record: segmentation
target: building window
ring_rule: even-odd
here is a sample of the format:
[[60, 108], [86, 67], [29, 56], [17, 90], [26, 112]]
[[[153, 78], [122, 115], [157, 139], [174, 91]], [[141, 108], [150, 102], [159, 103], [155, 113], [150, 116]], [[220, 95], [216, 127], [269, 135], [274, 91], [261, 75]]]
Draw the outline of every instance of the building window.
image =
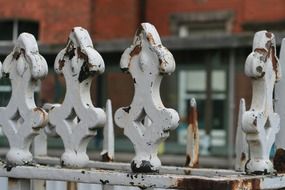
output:
[[231, 11], [218, 11], [216, 12], [207, 12], [189, 13], [185, 13], [173, 14], [170, 19], [171, 19], [171, 30], [173, 34], [178, 36], [181, 37], [185, 37], [203, 35], [219, 35], [224, 34], [231, 33], [232, 29], [232, 24], [234, 16], [233, 12]]
[[39, 23], [35, 21], [19, 20], [1, 20], [0, 23], [0, 41], [15, 41], [21, 33], [26, 32], [33, 34], [35, 36], [36, 40], [38, 40], [39, 34]]

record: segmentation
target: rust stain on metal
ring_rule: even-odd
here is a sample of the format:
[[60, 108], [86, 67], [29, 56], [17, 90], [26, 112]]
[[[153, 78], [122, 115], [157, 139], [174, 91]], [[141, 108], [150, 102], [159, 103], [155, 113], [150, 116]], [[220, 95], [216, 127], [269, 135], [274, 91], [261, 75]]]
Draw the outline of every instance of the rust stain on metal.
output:
[[140, 53], [142, 48], [141, 45], [136, 45], [132, 51], [130, 53], [131, 58], [132, 57], [139, 54]]
[[272, 38], [272, 33], [270, 32], [268, 32], [265, 34], [267, 38]]
[[35, 112], [39, 112], [43, 119], [44, 122], [46, 120], [46, 116], [45, 111], [41, 108], [37, 107], [32, 110]]
[[198, 134], [198, 127], [197, 125], [198, 115], [196, 107], [191, 107], [190, 113], [189, 115], [189, 119], [190, 127], [192, 127], [192, 130], [194, 139], [196, 139]]
[[19, 58], [21, 53], [19, 52], [14, 52], [14, 54], [12, 55], [14, 59], [18, 60]]
[[82, 52], [80, 47], [77, 48], [77, 53], [79, 58], [84, 60], [88, 62], [88, 56], [84, 53]]
[[246, 158], [246, 154], [243, 152], [242, 152], [240, 160], [243, 162], [243, 160], [244, 162]]
[[59, 60], [59, 70], [62, 70], [63, 66], [64, 68], [65, 60], [63, 59], [61, 60]]
[[[191, 162], [191, 157], [188, 153], [186, 156], [186, 160], [185, 167], [189, 167], [189, 166]], [[196, 160], [193, 161], [191, 168], [198, 168], [199, 166], [199, 160], [197, 156]], [[187, 171], [185, 171], [185, 174], [189, 174], [189, 172], [191, 173], [191, 171]]]
[[147, 33], [146, 36], [147, 40], [150, 44], [155, 45], [155, 42], [153, 37], [151, 33]]
[[103, 162], [112, 162], [113, 160], [114, 159], [110, 157], [107, 152], [101, 156]]
[[278, 148], [276, 151], [273, 161], [274, 167], [277, 171], [279, 173], [285, 173], [285, 150], [281, 148]]
[[191, 160], [191, 157], [188, 153], [186, 156], [186, 161], [185, 166], [188, 166], [190, 164]]
[[274, 69], [276, 80], [278, 76], [278, 75], [277, 72], [278, 74], [278, 70], [277, 66], [278, 62], [275, 56], [275, 48], [273, 47], [271, 47], [271, 51], [272, 63], [273, 71]]
[[239, 180], [220, 180], [216, 181], [212, 180], [208, 180], [200, 178], [182, 178], [184, 179], [179, 179], [177, 182], [177, 188], [179, 188], [187, 190], [197, 190], [195, 189], [204, 190], [220, 190], [224, 189], [239, 190], [256, 190], [260, 189], [260, 181], [259, 179]]
[[265, 45], [266, 48], [269, 52], [272, 46], [272, 42], [270, 40], [268, 41], [267, 42]]
[[[189, 113], [188, 122], [189, 123], [188, 130], [188, 137], [192, 138], [191, 142], [193, 143], [191, 149], [191, 155], [187, 152], [188, 153], [186, 157], [186, 162], [185, 166], [191, 167], [194, 168], [198, 168], [199, 166], [199, 138], [198, 121], [198, 115], [196, 105], [197, 104], [191, 101], [191, 109]], [[192, 155], [192, 157], [190, 156]]]
[[261, 189], [260, 184], [260, 180], [258, 179], [251, 179], [247, 180], [240, 180], [232, 181], [231, 188], [233, 190], [256, 190]]
[[139, 36], [140, 35], [143, 30], [144, 30], [142, 26], [138, 26], [140, 27], [138, 28], [136, 34], [134, 35]]

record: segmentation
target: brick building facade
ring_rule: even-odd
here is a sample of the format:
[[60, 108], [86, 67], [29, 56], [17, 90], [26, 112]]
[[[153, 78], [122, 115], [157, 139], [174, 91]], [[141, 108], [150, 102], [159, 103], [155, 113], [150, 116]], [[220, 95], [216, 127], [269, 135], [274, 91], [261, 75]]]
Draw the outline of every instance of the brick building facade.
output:
[[[213, 136], [212, 144], [217, 147], [227, 147], [230, 155], [233, 144], [236, 117], [239, 99], [244, 96], [250, 104], [251, 88], [249, 81], [243, 74], [243, 65], [246, 57], [251, 50], [252, 37], [255, 31], [265, 29], [272, 31], [276, 34], [277, 44], [280, 44], [281, 38], [285, 36], [285, 1], [281, 0], [84, 0], [80, 1], [68, 0], [57, 1], [53, 0], [0, 0], [0, 36], [11, 30], [2, 28], [8, 26], [7, 22], [12, 23], [11, 32], [21, 31], [21, 23], [26, 24], [30, 21], [35, 24], [31, 30], [37, 30], [40, 50], [47, 60], [52, 72], [43, 82], [41, 96], [44, 101], [60, 101], [60, 94], [64, 94], [64, 90], [59, 90], [58, 86], [64, 86], [64, 81], [52, 73], [53, 63], [55, 57], [64, 44], [72, 27], [81, 26], [87, 29], [95, 43], [95, 47], [103, 56], [106, 66], [106, 73], [94, 81], [92, 98], [95, 104], [102, 106], [106, 98], [112, 98], [115, 111], [118, 106], [128, 105], [131, 101], [133, 90], [130, 78], [119, 71], [119, 65], [120, 56], [124, 49], [128, 47], [137, 28], [141, 22], [149, 22], [155, 25], [163, 40], [164, 45], [170, 49], [176, 59], [177, 71], [173, 76], [164, 79], [161, 89], [162, 98], [166, 105], [178, 109], [183, 122], [187, 119], [187, 101], [192, 97], [197, 97], [200, 114], [200, 124], [202, 131]], [[12, 49], [12, 39], [2, 41], [0, 37], [0, 60], [3, 61], [8, 52]], [[191, 83], [193, 76], [200, 80]], [[176, 136], [171, 140], [176, 141]], [[177, 134], [181, 133], [178, 129]]]

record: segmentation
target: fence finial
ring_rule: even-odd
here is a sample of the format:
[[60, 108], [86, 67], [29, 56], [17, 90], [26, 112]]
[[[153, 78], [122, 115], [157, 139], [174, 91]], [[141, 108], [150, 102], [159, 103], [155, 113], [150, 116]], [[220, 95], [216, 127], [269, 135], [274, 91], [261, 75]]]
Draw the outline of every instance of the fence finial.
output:
[[46, 76], [48, 69], [46, 61], [39, 53], [37, 43], [33, 35], [26, 33], [22, 33], [17, 40], [13, 50], [6, 58], [3, 63], [2, 72], [6, 76], [11, 80], [12, 90], [12, 94], [7, 107], [0, 107], [0, 124], [3, 128], [3, 130], [9, 141], [10, 149], [7, 155], [7, 161], [18, 165], [22, 165], [32, 161], [32, 155], [29, 151], [30, 146], [33, 139], [38, 133], [40, 128], [44, 126], [47, 122], [47, 113], [42, 108], [36, 107], [34, 99], [34, 93], [38, 80]]
[[169, 131], [175, 129], [178, 125], [179, 118], [178, 114], [175, 110], [165, 108], [161, 100], [159, 89], [163, 74], [169, 74], [175, 71], [175, 62], [172, 55], [161, 43], [160, 38], [154, 26], [148, 23], [143, 23], [137, 31], [132, 45], [126, 49], [121, 58], [120, 66], [123, 71], [130, 72], [133, 78], [135, 90], [133, 100], [130, 106], [118, 109], [115, 114], [115, 121], [119, 127], [124, 128], [124, 133], [133, 142], [136, 155], [131, 164], [133, 172], [150, 172], [157, 171], [162, 164], [157, 156], [157, 149], [159, 144], [169, 136]]
[[86, 150], [88, 143], [95, 134], [96, 136], [96, 128], [104, 125], [106, 118], [104, 111], [102, 109], [94, 107], [90, 96], [90, 88], [93, 76], [97, 73], [104, 73], [104, 62], [101, 56], [94, 48], [90, 37], [87, 31], [80, 27], [75, 27], [70, 34], [67, 45], [57, 56], [55, 62], [55, 71], [64, 75], [66, 84], [66, 93], [64, 101], [61, 105], [49, 106], [51, 105], [45, 107], [50, 107], [49, 116], [49, 126], [55, 129], [56, 133], [60, 136], [64, 143], [65, 151], [61, 157], [62, 165], [69, 167], [83, 167], [87, 164], [89, 159]]
[[266, 31], [260, 31], [255, 34], [253, 44], [253, 51], [247, 58], [245, 65], [245, 74], [252, 79], [252, 102], [250, 110], [244, 112], [242, 119], [242, 127], [246, 135], [247, 142], [249, 143], [250, 157], [245, 167], [246, 173], [265, 174], [274, 172], [273, 166], [269, 158], [270, 151], [275, 139], [275, 134], [279, 131], [280, 119], [279, 115], [273, 111], [273, 91], [275, 83], [280, 79], [281, 75], [280, 66], [276, 54], [275, 35]]

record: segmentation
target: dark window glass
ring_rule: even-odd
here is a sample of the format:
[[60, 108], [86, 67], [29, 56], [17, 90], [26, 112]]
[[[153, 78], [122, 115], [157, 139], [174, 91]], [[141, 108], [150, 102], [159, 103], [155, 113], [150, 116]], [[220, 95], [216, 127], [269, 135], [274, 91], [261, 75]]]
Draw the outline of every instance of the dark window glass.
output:
[[9, 41], [13, 40], [13, 21], [0, 21], [0, 41]]
[[39, 34], [39, 23], [31, 21], [18, 21], [18, 35], [24, 32], [30, 33], [34, 35], [37, 40], [38, 40]]

